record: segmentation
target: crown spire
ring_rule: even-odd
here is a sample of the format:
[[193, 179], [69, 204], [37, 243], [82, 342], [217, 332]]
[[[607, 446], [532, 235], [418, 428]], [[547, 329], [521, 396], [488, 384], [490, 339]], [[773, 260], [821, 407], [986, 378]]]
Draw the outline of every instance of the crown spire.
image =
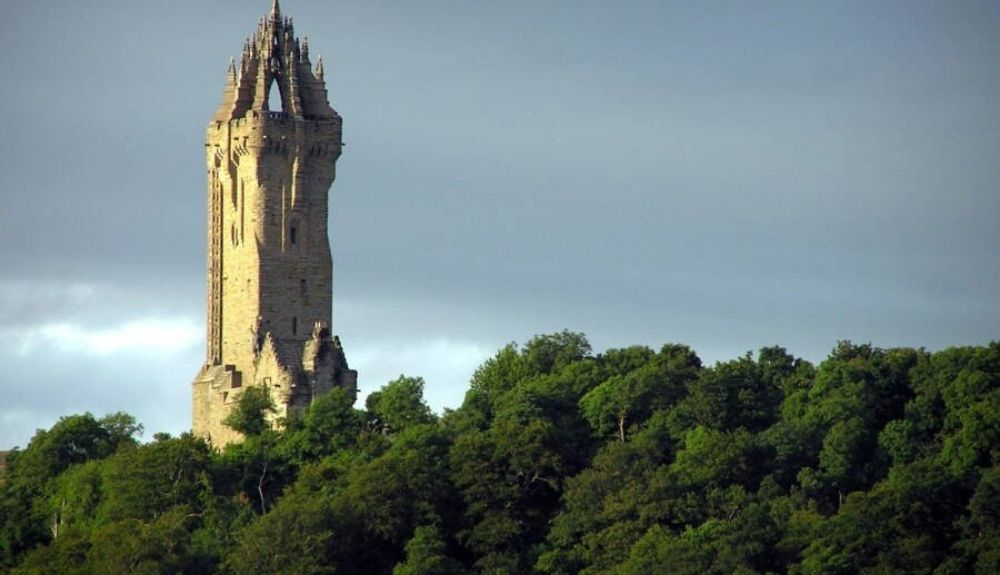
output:
[[229, 63], [225, 101], [217, 115], [220, 120], [246, 117], [248, 113], [272, 112], [267, 104], [276, 86], [282, 102], [281, 108], [276, 111], [286, 118], [336, 118], [336, 113], [329, 105], [324, 76], [324, 63], [320, 60], [311, 62], [309, 40], [296, 38], [292, 25], [292, 18], [281, 13], [280, 0], [272, 0], [272, 10], [261, 17], [258, 28], [244, 39], [241, 56]]

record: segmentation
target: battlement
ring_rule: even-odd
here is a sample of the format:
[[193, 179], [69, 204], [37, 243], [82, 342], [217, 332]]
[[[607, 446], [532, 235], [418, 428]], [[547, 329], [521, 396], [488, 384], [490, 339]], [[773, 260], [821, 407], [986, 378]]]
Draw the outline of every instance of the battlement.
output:
[[332, 128], [340, 128], [342, 124], [342, 118], [338, 115], [320, 119], [314, 118], [295, 117], [283, 112], [276, 112], [248, 110], [244, 116], [227, 120], [214, 119], [209, 125], [209, 131], [221, 130], [227, 127], [232, 128], [249, 127], [254, 128], [264, 126], [287, 126], [314, 132], [326, 131]]

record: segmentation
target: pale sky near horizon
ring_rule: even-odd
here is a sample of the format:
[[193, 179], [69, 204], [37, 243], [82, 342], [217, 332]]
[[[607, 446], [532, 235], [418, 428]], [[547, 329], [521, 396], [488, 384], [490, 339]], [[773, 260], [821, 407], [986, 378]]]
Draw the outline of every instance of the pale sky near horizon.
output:
[[[596, 351], [630, 344], [688, 343], [710, 364], [774, 343], [818, 363], [840, 339], [933, 349], [1000, 340], [1000, 2], [836, 2], [358, 1], [282, 0], [282, 8], [324, 61], [331, 102], [344, 118], [345, 148], [331, 194], [331, 238], [334, 256], [334, 324], [365, 394], [402, 373], [426, 378], [426, 398], [436, 410], [459, 405], [472, 370], [506, 343], [565, 329], [586, 332]], [[154, 431], [181, 432], [190, 427], [190, 383], [204, 357], [205, 231], [204, 130], [221, 97], [226, 67], [271, 1], [107, 0], [98, 3], [6, 0], [0, 7], [0, 340], [0, 449], [26, 444], [36, 428], [49, 428], [62, 414], [127, 411]]]

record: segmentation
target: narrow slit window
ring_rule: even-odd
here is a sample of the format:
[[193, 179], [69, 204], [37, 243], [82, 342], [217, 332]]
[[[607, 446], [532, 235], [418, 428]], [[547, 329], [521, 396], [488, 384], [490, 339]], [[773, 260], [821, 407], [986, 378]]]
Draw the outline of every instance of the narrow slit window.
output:
[[297, 229], [294, 225], [290, 227], [290, 243], [295, 244], [297, 240]]
[[292, 333], [293, 335], [297, 335], [297, 316], [293, 316], [292, 321]]

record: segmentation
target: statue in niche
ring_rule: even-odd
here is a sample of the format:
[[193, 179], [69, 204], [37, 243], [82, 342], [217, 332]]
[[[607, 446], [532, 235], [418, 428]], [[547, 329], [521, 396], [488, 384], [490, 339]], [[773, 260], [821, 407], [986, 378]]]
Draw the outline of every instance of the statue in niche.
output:
[[251, 329], [254, 356], [259, 355], [264, 343], [265, 337], [262, 325], [262, 317], [258, 315], [254, 324]]

